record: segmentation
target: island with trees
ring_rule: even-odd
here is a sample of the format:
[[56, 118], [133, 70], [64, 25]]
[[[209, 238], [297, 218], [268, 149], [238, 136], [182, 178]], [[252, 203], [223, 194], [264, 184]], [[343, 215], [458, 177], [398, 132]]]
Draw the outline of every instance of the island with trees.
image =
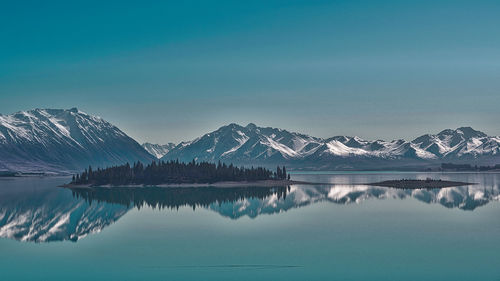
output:
[[71, 182], [63, 187], [134, 187], [157, 186], [173, 187], [192, 186], [216, 186], [220, 187], [251, 186], [287, 186], [293, 184], [308, 184], [304, 182], [292, 181], [284, 166], [282, 167], [278, 166], [274, 172], [270, 170], [262, 167], [238, 167], [231, 164], [220, 163], [200, 162], [193, 161], [186, 163], [177, 161], [154, 161], [147, 165], [137, 162], [132, 165], [128, 163], [123, 165], [104, 168], [94, 169], [90, 166], [81, 173], [74, 175]]
[[404, 189], [430, 189], [451, 187], [460, 186], [474, 185], [474, 183], [460, 182], [454, 181], [440, 180], [442, 179], [436, 180], [430, 178], [424, 180], [412, 179], [390, 180], [374, 183], [370, 183], [367, 185], [378, 186], [395, 188]]

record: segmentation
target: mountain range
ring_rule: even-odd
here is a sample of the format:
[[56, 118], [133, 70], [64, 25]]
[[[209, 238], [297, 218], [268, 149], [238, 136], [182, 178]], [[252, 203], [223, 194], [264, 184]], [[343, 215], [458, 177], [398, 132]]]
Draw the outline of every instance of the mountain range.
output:
[[193, 140], [176, 144], [170, 143], [163, 145], [144, 143], [142, 146], [115, 126], [99, 117], [87, 114], [75, 108], [66, 110], [62, 109], [38, 109], [23, 111], [8, 115], [0, 115], [0, 170], [28, 172], [53, 172], [57, 173], [79, 171], [90, 165], [97, 167], [102, 167], [138, 161], [149, 162], [159, 159], [166, 160], [224, 162], [239, 165], [256, 165], [265, 166], [286, 165], [292, 169], [329, 170], [381, 169], [420, 169], [446, 162], [488, 165], [500, 163], [500, 137], [490, 136], [469, 127], [463, 127], [453, 130], [447, 129], [435, 134], [425, 134], [411, 141], [400, 139], [390, 141], [380, 140], [367, 140], [354, 136], [336, 136], [328, 138], [320, 138], [271, 127], [259, 127], [251, 123], [245, 126], [232, 123]]
[[437, 164], [444, 161], [462, 163], [489, 164], [495, 164], [500, 162], [500, 137], [492, 137], [468, 127], [462, 127], [455, 130], [448, 129], [435, 134], [427, 134], [410, 141], [399, 139], [390, 141], [378, 140], [365, 140], [355, 136], [337, 136], [324, 139], [287, 131], [282, 129], [257, 127], [254, 123], [243, 126], [236, 124], [229, 124], [189, 142], [183, 142], [168, 151], [161, 159], [187, 161], [191, 160], [216, 162], [221, 161], [244, 165], [275, 165], [285, 164], [294, 168], [319, 170], [324, 169], [364, 169], [413, 168]]

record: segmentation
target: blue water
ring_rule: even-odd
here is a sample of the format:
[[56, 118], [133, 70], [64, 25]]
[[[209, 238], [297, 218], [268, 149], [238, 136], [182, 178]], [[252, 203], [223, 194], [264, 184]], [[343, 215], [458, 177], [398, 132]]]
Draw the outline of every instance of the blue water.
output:
[[[500, 174], [431, 173], [302, 173], [293, 175], [293, 179], [338, 184], [334, 186], [295, 186], [248, 192], [244, 189], [205, 189], [161, 190], [151, 189], [140, 191], [127, 190], [79, 193], [56, 187], [69, 179], [65, 178], [0, 178], [0, 280], [381, 280], [500, 280]], [[366, 186], [361, 183], [398, 178], [423, 178], [428, 177], [473, 182], [479, 185], [432, 190], [403, 190]]]

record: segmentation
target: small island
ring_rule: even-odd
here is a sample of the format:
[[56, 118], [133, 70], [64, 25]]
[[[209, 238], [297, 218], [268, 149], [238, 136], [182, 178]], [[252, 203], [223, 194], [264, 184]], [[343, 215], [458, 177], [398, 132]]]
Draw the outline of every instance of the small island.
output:
[[428, 178], [425, 180], [406, 179], [398, 180], [390, 180], [374, 183], [370, 183], [367, 185], [377, 186], [397, 188], [404, 189], [430, 189], [450, 187], [471, 185], [475, 183], [459, 182], [455, 181], [437, 180]]
[[93, 170], [91, 166], [80, 174], [74, 175], [71, 182], [62, 186], [69, 188], [114, 187], [203, 187], [207, 186], [218, 187], [273, 187], [288, 186], [294, 184], [307, 184], [306, 182], [292, 181], [284, 166], [280, 167], [278, 166], [274, 172], [262, 167], [252, 168], [239, 167], [219, 162], [218, 164], [207, 162], [196, 162], [194, 160], [188, 163], [184, 163], [177, 161], [155, 161], [145, 166], [140, 162], [136, 162], [132, 166], [128, 163], [124, 165]]

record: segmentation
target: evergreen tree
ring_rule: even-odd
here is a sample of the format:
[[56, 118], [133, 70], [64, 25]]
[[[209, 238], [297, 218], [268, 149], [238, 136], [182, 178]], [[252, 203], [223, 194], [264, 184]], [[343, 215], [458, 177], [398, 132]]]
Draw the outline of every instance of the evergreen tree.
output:
[[[109, 184], [116, 185], [139, 184], [153, 185], [164, 183], [211, 183], [223, 181], [254, 181], [271, 179], [273, 176], [272, 172], [262, 167], [252, 168], [237, 167], [232, 164], [228, 166], [224, 163], [215, 164], [207, 162], [196, 163], [194, 160], [188, 163], [182, 163], [177, 160], [168, 162], [160, 161], [158, 162], [154, 161], [150, 164], [146, 166], [139, 162], [133, 163], [132, 167], [128, 162], [124, 165], [94, 170], [91, 166], [83, 172], [75, 176], [72, 182], [76, 184], [87, 184], [94, 185]], [[274, 174], [274, 178], [277, 179], [277, 172], [283, 177], [280, 167]]]
[[89, 164], [88, 173], [88, 180], [91, 181], [92, 181], [93, 177], [92, 179], [93, 173], [92, 168]]

